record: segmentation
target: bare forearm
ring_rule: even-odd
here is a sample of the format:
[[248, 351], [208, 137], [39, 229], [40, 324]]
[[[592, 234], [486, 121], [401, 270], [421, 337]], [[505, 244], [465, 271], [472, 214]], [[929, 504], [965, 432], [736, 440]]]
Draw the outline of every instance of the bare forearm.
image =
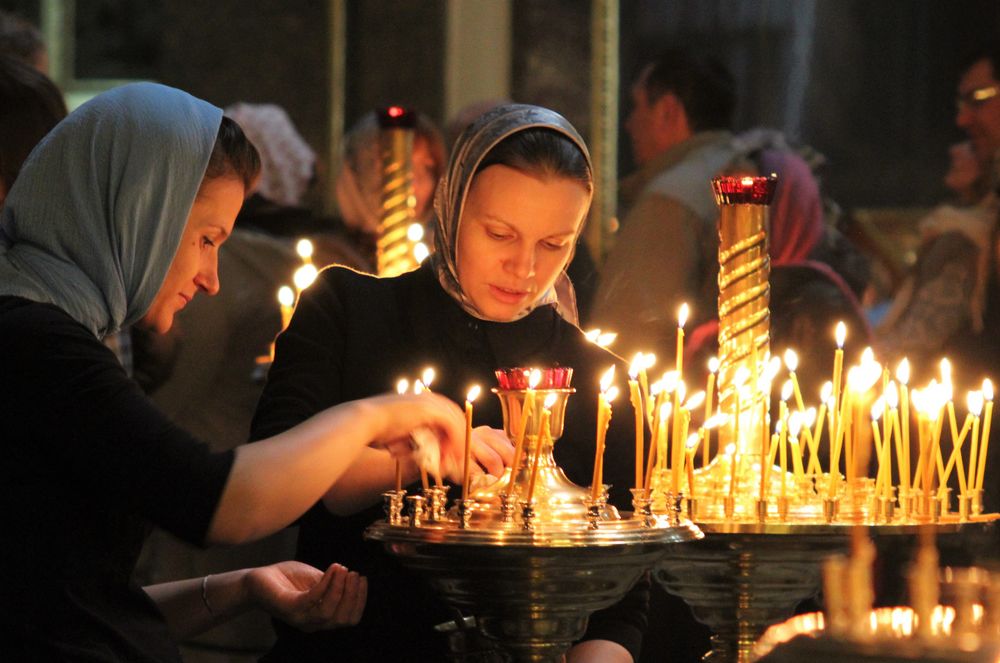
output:
[[324, 411], [295, 428], [265, 440], [238, 448], [232, 471], [209, 530], [207, 539], [212, 542], [238, 543], [263, 537], [289, 524], [322, 497], [345, 471], [360, 452], [372, 439], [371, 418], [363, 403], [355, 402]]
[[[324, 505], [332, 513], [343, 516], [351, 515], [380, 502], [382, 493], [395, 487], [395, 462], [388, 453], [374, 449], [364, 449], [337, 482], [331, 488], [323, 498]], [[409, 458], [402, 459], [402, 487], [408, 485], [417, 479], [419, 471], [415, 463]]]
[[205, 578], [188, 579], [143, 587], [162, 613], [175, 640], [181, 640], [193, 636], [243, 613], [252, 607], [244, 581], [248, 570], [244, 569], [220, 574], [214, 574]]

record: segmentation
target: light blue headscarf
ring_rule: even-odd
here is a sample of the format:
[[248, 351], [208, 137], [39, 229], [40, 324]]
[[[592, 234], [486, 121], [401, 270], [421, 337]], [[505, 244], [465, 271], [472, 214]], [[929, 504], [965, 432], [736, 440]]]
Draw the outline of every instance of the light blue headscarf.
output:
[[4, 204], [0, 221], [0, 293], [58, 306], [100, 338], [140, 319], [148, 310], [164, 280], [180, 242], [184, 227], [208, 164], [221, 121], [222, 110], [179, 90], [146, 82], [123, 86], [99, 95], [69, 115], [32, 151]]

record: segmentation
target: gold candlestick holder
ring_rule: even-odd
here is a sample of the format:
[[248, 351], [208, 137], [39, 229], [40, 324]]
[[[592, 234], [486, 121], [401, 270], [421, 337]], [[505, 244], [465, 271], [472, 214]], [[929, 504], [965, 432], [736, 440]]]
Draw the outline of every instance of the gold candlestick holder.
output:
[[[494, 390], [502, 404], [505, 431], [515, 440], [525, 420], [522, 460], [494, 483], [475, 490], [436, 520], [424, 517], [423, 496], [410, 496], [411, 518], [393, 522], [392, 509], [398, 497], [388, 498], [389, 519], [372, 525], [364, 536], [379, 541], [407, 568], [425, 577], [448, 604], [474, 615], [477, 628], [516, 661], [533, 662], [559, 661], [572, 642], [583, 636], [590, 613], [619, 601], [638, 579], [657, 562], [671, 545], [696, 539], [702, 534], [686, 520], [653, 514], [647, 490], [635, 494], [639, 513], [624, 519], [608, 501], [604, 485], [593, 499], [592, 492], [570, 482], [551, 453], [563, 430], [571, 388], [568, 369], [550, 369], [540, 385], [530, 392], [520, 381], [522, 368], [500, 373], [500, 387]], [[543, 435], [541, 409], [548, 399], [549, 436]], [[525, 418], [524, 409], [529, 401], [533, 403]]]

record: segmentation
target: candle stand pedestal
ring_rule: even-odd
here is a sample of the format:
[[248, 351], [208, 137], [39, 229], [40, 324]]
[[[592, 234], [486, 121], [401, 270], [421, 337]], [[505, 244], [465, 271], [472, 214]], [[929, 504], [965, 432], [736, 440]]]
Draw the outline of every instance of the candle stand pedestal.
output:
[[[497, 373], [502, 388], [493, 391], [502, 399], [505, 428], [511, 439], [523, 441], [520, 455], [513, 469], [493, 483], [473, 491], [435, 522], [409, 514], [373, 524], [366, 532], [366, 538], [380, 542], [409, 569], [424, 577], [446, 602], [475, 619], [478, 629], [517, 662], [556, 662], [585, 632], [590, 614], [618, 602], [672, 545], [700, 538], [701, 532], [675, 512], [665, 515], [650, 514], [640, 501], [639, 517], [624, 517], [607, 502], [606, 487], [585, 489], [572, 483], [554, 461], [552, 450], [563, 429], [566, 402], [570, 394], [568, 369], [550, 369], [546, 383], [529, 391], [509, 382], [521, 377], [522, 368]], [[399, 496], [388, 495], [388, 515]]]

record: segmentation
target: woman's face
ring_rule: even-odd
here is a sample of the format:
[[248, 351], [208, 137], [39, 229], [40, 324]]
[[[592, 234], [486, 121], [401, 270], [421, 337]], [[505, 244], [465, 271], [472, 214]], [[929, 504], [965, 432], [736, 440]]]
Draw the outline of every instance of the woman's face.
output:
[[175, 314], [190, 302], [199, 290], [209, 295], [215, 295], [219, 289], [218, 264], [218, 249], [232, 231], [235, 220], [244, 199], [245, 190], [241, 180], [234, 177], [219, 177], [203, 182], [191, 210], [178, 248], [164, 281], [149, 310], [139, 323], [145, 327], [164, 334], [171, 328]]
[[460, 222], [457, 241], [457, 267], [459, 284], [478, 310], [487, 318], [499, 321], [512, 321], [526, 308], [535, 303], [552, 285], [569, 260], [577, 233], [584, 220], [591, 198], [589, 191], [577, 180], [560, 176], [540, 177], [501, 165], [487, 167], [475, 177], [469, 190]]

